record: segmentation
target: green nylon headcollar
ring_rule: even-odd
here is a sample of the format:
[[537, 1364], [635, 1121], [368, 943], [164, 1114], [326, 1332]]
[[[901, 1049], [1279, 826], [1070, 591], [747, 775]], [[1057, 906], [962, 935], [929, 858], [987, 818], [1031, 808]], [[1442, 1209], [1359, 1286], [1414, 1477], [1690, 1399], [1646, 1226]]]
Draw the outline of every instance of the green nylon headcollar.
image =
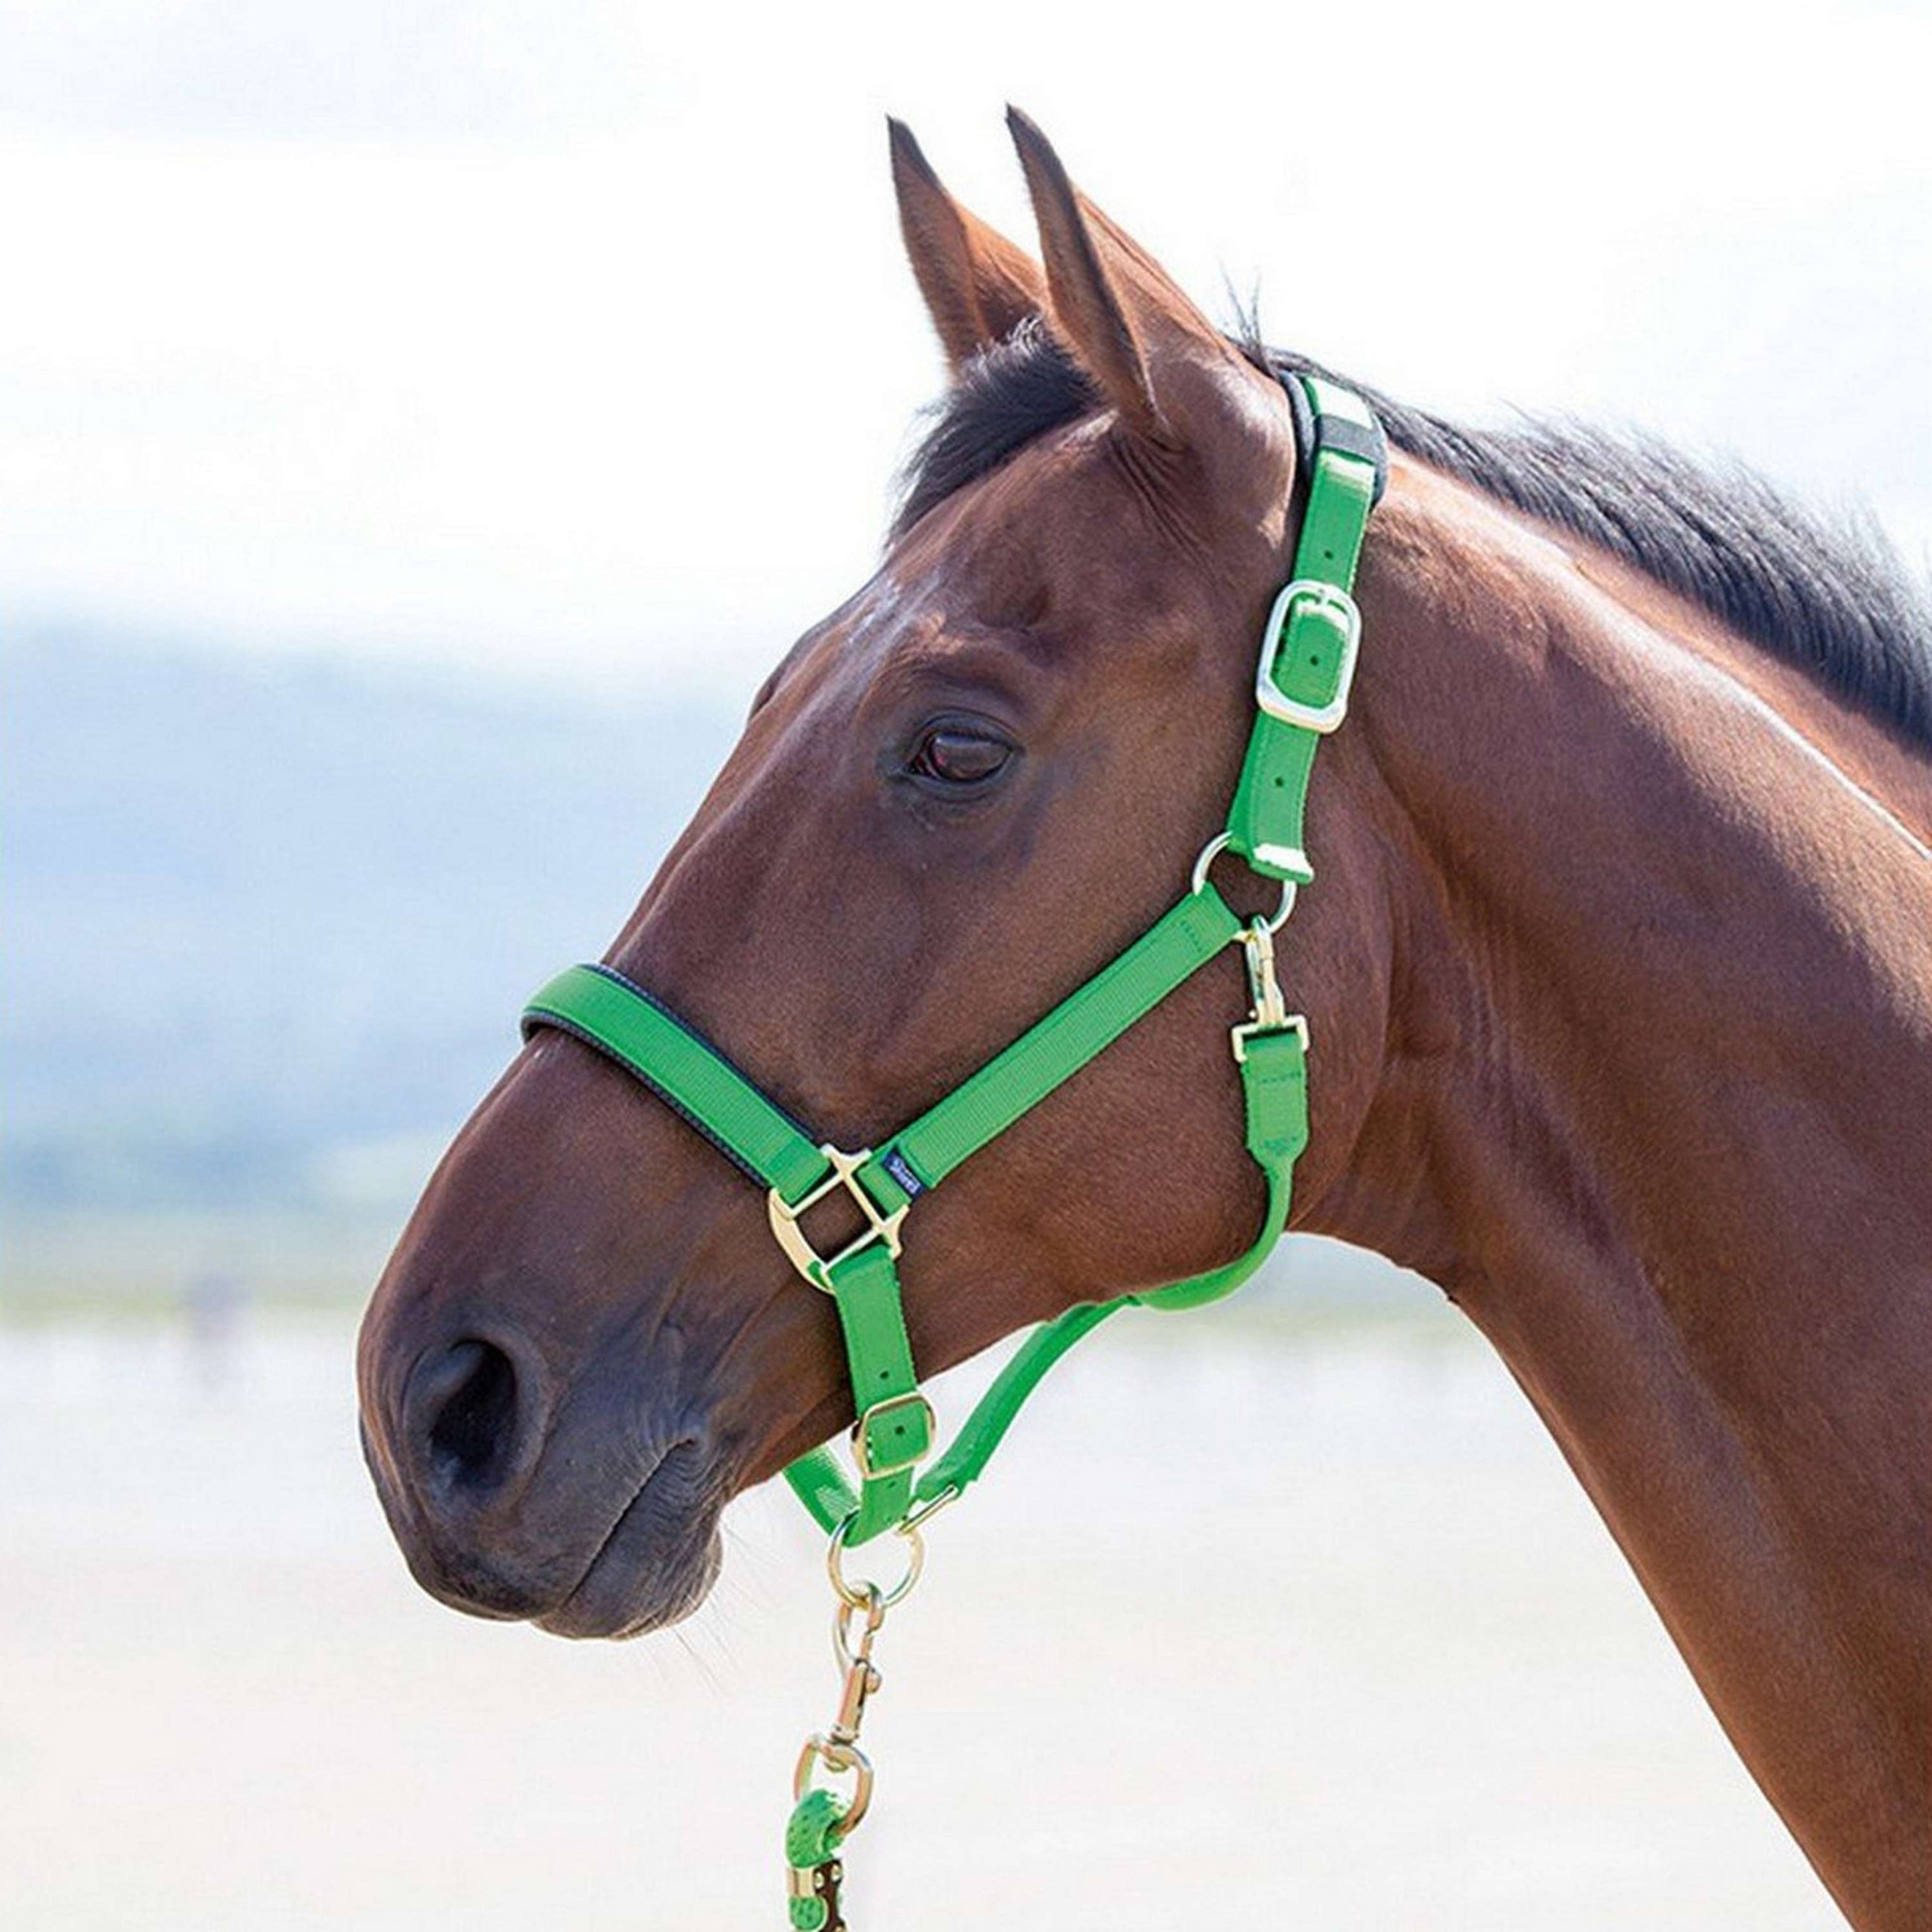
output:
[[[976, 1480], [1032, 1388], [1071, 1345], [1120, 1306], [1192, 1307], [1230, 1292], [1259, 1266], [1286, 1225], [1294, 1162], [1307, 1142], [1306, 1022], [1286, 1010], [1275, 976], [1273, 936], [1312, 873], [1304, 847], [1303, 814], [1316, 748], [1345, 716], [1360, 629], [1350, 590], [1382, 470], [1379, 428], [1360, 398], [1323, 378], [1297, 375], [1313, 428], [1303, 448], [1307, 494], [1292, 580], [1276, 598], [1264, 632], [1255, 678], [1257, 716], [1226, 829], [1201, 855], [1190, 890], [1152, 928], [958, 1087], [878, 1148], [849, 1154], [814, 1140], [713, 1047], [648, 993], [607, 966], [573, 966], [541, 989], [523, 1015], [525, 1036], [547, 1026], [572, 1034], [634, 1074], [765, 1190], [772, 1234], [804, 1280], [832, 1298], [842, 1323], [857, 1417], [851, 1436], [856, 1486], [826, 1449], [812, 1450], [786, 1470], [787, 1479], [820, 1526], [852, 1546], [930, 1513]], [[1235, 1262], [1164, 1288], [1071, 1310], [1029, 1335], [970, 1416], [952, 1446], [914, 1478], [936, 1444], [933, 1411], [920, 1389], [903, 1316], [897, 1264], [904, 1221], [917, 1200], [1090, 1060], [1225, 947], [1240, 942], [1246, 959], [1252, 1012], [1231, 1036], [1244, 1089], [1246, 1148], [1267, 1180], [1268, 1204], [1257, 1240]], [[1281, 908], [1272, 920], [1241, 920], [1207, 877], [1208, 863], [1224, 848], [1283, 886]], [[812, 1246], [800, 1222], [813, 1206], [842, 1190], [862, 1214], [863, 1230], [842, 1250], [824, 1256]]]

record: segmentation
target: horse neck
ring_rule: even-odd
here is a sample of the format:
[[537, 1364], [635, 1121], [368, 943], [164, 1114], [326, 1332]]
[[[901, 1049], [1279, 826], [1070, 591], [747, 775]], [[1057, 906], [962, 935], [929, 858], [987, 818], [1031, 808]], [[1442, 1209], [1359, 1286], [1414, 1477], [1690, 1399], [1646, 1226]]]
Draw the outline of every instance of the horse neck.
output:
[[[1393, 1253], [1444, 1286], [1498, 1347], [1602, 1512], [1740, 1750], [1844, 1906], [1861, 1925], [1916, 1924], [1932, 1882], [1926, 1694], [1932, 1666], [1932, 853], [1707, 651], [1603, 590], [1562, 541], [1438, 478], [1409, 475], [1370, 549], [1354, 795], [1374, 818], [1388, 867], [1394, 953], [1385, 1066], [1343, 1174], [1322, 1192], [1310, 1224]], [[1924, 824], [1932, 779], [1898, 810]]]

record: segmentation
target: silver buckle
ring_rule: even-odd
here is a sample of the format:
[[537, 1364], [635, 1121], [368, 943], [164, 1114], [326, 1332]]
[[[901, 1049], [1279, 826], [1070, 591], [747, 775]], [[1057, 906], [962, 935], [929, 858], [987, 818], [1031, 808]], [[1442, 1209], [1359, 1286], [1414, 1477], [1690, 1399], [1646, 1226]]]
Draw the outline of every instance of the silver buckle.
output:
[[[1360, 610], [1348, 591], [1318, 578], [1298, 578], [1286, 585], [1276, 598], [1265, 626], [1258, 662], [1254, 697], [1258, 710], [1272, 718], [1323, 735], [1333, 732], [1345, 718], [1358, 656], [1361, 626]], [[1298, 600], [1319, 604], [1341, 619], [1344, 632], [1342, 652], [1335, 696], [1324, 705], [1312, 706], [1290, 698], [1280, 689], [1274, 674], [1277, 643], [1282, 638]]]

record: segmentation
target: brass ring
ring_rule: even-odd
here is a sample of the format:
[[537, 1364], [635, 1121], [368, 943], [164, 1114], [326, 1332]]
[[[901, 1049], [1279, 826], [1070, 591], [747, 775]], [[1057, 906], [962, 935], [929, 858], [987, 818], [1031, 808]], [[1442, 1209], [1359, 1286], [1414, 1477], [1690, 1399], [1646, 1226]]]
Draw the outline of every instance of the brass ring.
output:
[[826, 1562], [828, 1576], [842, 1604], [854, 1609], [875, 1607], [880, 1614], [904, 1600], [919, 1580], [924, 1560], [923, 1541], [916, 1528], [902, 1524], [896, 1532], [908, 1545], [908, 1567], [904, 1574], [890, 1589], [868, 1579], [852, 1582], [844, 1574], [842, 1562], [846, 1538], [859, 1514], [855, 1509], [832, 1531], [828, 1547]]
[[802, 1748], [795, 1769], [793, 1788], [795, 1802], [812, 1787], [814, 1763], [822, 1764], [832, 1775], [854, 1774], [856, 1786], [840, 1823], [841, 1836], [848, 1836], [862, 1821], [870, 1804], [874, 1780], [874, 1769], [866, 1754], [855, 1744], [821, 1734], [809, 1738]]

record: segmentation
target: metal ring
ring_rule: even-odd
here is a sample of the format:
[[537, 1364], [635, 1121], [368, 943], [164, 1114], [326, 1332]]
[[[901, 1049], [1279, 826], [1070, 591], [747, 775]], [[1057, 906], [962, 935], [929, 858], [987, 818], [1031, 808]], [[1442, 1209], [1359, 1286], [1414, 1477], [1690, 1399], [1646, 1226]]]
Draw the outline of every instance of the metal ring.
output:
[[1191, 881], [1191, 893], [1198, 896], [1203, 890], [1207, 883], [1208, 870], [1214, 860], [1232, 843], [1232, 832], [1224, 830], [1214, 836], [1204, 846], [1194, 863]]
[[904, 1539], [908, 1547], [907, 1572], [889, 1589], [868, 1579], [852, 1582], [844, 1574], [842, 1562], [846, 1538], [858, 1516], [855, 1509], [832, 1532], [827, 1552], [826, 1568], [834, 1589], [843, 1604], [854, 1609], [868, 1608], [874, 1604], [880, 1613], [903, 1600], [919, 1580], [924, 1562], [924, 1544], [917, 1528], [902, 1524], [896, 1532]]
[[[1207, 886], [1208, 871], [1215, 859], [1232, 844], [1232, 832], [1224, 830], [1207, 842], [1196, 860], [1192, 870], [1190, 889], [1192, 894], [1198, 896]], [[1298, 889], [1298, 883], [1292, 880], [1280, 880], [1280, 899], [1274, 914], [1262, 922], [1270, 934], [1279, 932], [1293, 910]]]
[[812, 1786], [814, 1764], [821, 1764], [834, 1776], [851, 1773], [856, 1778], [854, 1791], [840, 1822], [840, 1836], [849, 1836], [862, 1820], [872, 1798], [874, 1779], [873, 1768], [867, 1755], [854, 1744], [820, 1733], [806, 1740], [795, 1768], [793, 1786], [794, 1801], [802, 1798]]
[[958, 1499], [964, 1492], [958, 1486], [949, 1485], [926, 1501], [915, 1504], [903, 1520], [902, 1530], [908, 1532], [920, 1529], [932, 1517]]

